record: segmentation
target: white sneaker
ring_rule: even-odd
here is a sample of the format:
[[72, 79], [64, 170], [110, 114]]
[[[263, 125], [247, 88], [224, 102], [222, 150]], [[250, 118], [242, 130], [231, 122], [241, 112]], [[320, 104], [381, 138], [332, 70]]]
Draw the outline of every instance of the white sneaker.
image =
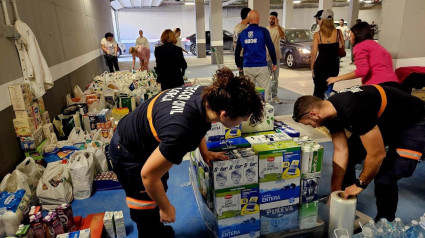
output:
[[278, 97], [274, 97], [272, 100], [272, 102], [279, 104], [282, 104], [282, 102]]

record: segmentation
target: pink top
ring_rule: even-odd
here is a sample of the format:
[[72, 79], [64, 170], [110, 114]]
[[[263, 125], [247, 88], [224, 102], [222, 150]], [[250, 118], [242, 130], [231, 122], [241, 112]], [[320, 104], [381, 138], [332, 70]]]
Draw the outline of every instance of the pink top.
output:
[[393, 64], [392, 60], [391, 55], [386, 49], [379, 44], [373, 40], [365, 40], [355, 45], [354, 49], [353, 47], [354, 60], [356, 67], [355, 73], [357, 77], [362, 77], [362, 84], [365, 85], [378, 84], [386, 82], [395, 82], [399, 83], [398, 79], [393, 69]]

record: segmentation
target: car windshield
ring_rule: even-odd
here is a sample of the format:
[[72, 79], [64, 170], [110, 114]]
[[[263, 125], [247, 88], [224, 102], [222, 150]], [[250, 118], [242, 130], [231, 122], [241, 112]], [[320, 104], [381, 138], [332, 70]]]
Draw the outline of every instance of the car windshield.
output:
[[306, 42], [311, 42], [312, 40], [312, 33], [308, 30], [294, 30], [292, 31], [287, 31], [286, 34], [286, 38], [287, 42], [291, 43]]

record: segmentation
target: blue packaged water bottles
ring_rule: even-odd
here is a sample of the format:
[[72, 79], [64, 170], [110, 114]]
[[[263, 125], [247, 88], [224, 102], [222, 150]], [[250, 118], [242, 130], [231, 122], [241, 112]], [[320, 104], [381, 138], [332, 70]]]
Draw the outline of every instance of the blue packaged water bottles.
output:
[[419, 219], [421, 220], [418, 225], [415, 226], [408, 229], [405, 233], [405, 237], [408, 238], [425, 238], [425, 216], [423, 216]]

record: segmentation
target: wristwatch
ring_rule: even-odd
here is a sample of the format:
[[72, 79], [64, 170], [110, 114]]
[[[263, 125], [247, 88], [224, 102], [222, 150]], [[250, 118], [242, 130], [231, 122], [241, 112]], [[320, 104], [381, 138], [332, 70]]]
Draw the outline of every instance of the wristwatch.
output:
[[365, 181], [364, 183], [360, 178], [358, 178], [355, 183], [356, 186], [361, 188], [366, 189], [368, 185]]

